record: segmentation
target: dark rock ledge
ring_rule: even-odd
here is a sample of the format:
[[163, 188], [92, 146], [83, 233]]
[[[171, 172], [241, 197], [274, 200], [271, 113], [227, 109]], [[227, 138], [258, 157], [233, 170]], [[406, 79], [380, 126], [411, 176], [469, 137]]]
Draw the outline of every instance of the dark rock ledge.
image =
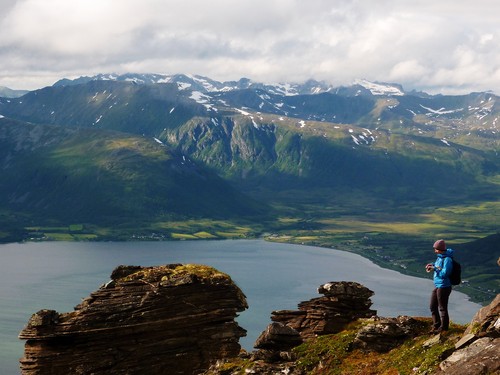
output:
[[247, 308], [246, 297], [227, 275], [207, 266], [173, 264], [155, 267], [120, 266], [112, 272], [112, 280], [94, 292], [70, 313], [59, 313], [53, 310], [42, 310], [34, 314], [18, 337], [26, 341], [24, 357], [20, 360], [22, 374], [190, 374], [199, 372], [218, 359], [237, 356], [240, 351], [239, 338], [247, 334], [235, 321], [237, 313]]

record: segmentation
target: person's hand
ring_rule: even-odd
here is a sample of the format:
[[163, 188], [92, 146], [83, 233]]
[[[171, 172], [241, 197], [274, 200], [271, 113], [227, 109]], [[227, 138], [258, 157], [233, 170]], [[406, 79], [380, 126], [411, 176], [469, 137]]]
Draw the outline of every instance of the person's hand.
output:
[[425, 266], [426, 270], [427, 273], [428, 271], [428, 273], [432, 271], [434, 268], [433, 264], [430, 263]]

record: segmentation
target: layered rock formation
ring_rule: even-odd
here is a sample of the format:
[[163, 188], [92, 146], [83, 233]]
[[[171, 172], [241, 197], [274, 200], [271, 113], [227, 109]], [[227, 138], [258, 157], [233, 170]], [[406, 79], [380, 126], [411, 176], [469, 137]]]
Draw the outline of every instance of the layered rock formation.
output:
[[323, 294], [323, 297], [315, 298], [308, 301], [301, 302], [298, 306], [298, 310], [289, 310], [273, 311], [271, 317], [272, 321], [281, 323], [296, 330], [304, 340], [321, 335], [330, 334], [340, 332], [347, 324], [360, 318], [370, 317], [376, 315], [376, 311], [370, 309], [372, 303], [370, 299], [374, 292], [360, 284], [355, 282], [343, 282], [331, 282], [321, 285], [318, 289], [318, 293]]
[[461, 339], [456, 345], [456, 350], [445, 360], [440, 364], [440, 368], [443, 373], [453, 375], [497, 374], [500, 374], [500, 294], [498, 294], [494, 300], [489, 305], [482, 308], [476, 313]]
[[247, 334], [234, 320], [238, 313], [248, 307], [244, 294], [232, 281], [229, 276], [207, 266], [173, 264], [156, 267], [132, 267], [120, 266], [113, 272], [111, 281], [93, 293], [71, 312], [62, 314], [52, 310], [42, 310], [33, 315], [18, 337], [26, 340], [24, 357], [21, 361], [22, 374], [192, 374], [206, 368], [214, 361], [220, 358], [236, 356], [240, 352], [239, 338]]
[[270, 360], [283, 351], [289, 350], [304, 341], [320, 335], [330, 334], [340, 332], [347, 324], [360, 318], [370, 317], [376, 315], [376, 311], [369, 309], [372, 304], [370, 297], [375, 293], [359, 283], [342, 281], [344, 282], [331, 282], [321, 285], [317, 291], [324, 296], [299, 303], [298, 310], [288, 310], [272, 311], [271, 320], [275, 322], [270, 324], [264, 332], [260, 335], [255, 344], [255, 348], [261, 349], [260, 356]]

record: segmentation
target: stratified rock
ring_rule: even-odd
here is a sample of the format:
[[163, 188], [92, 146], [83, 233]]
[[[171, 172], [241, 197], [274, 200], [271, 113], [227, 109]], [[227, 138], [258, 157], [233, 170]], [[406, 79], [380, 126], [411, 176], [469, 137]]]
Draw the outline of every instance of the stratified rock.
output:
[[488, 305], [482, 308], [476, 313], [471, 322], [464, 333], [466, 334], [472, 333], [480, 337], [486, 336], [495, 337], [500, 337], [500, 294], [498, 294], [494, 300]]
[[300, 345], [303, 341], [298, 332], [294, 329], [281, 323], [275, 323], [270, 324], [266, 329], [257, 339], [254, 346], [255, 348], [260, 349], [288, 350], [296, 346]]
[[444, 374], [457, 375], [494, 374], [500, 373], [500, 295], [499, 293], [489, 305], [482, 308], [476, 313], [461, 339], [456, 345], [457, 349], [453, 354], [440, 363], [440, 368]]
[[60, 314], [52, 310], [42, 310], [33, 315], [18, 337], [26, 340], [24, 357], [21, 361], [22, 374], [191, 374], [207, 368], [217, 359], [236, 356], [240, 352], [239, 338], [247, 334], [234, 320], [238, 313], [248, 307], [245, 296], [227, 275], [207, 266], [175, 264], [155, 267], [120, 266], [113, 272], [111, 281], [93, 293], [71, 312]]
[[374, 351], [382, 353], [390, 350], [401, 344], [406, 340], [419, 332], [425, 324], [411, 317], [405, 316], [401, 316], [396, 318], [382, 318], [378, 319], [372, 323], [365, 326], [359, 330], [353, 343], [353, 347], [368, 351]]
[[298, 306], [299, 310], [289, 310], [273, 311], [271, 317], [272, 321], [281, 323], [290, 327], [298, 331], [304, 340], [320, 335], [331, 334], [339, 332], [349, 323], [360, 318], [365, 318], [376, 315], [376, 311], [369, 308], [372, 304], [370, 297], [375, 293], [357, 282], [342, 282], [330, 282], [319, 287], [317, 291], [325, 296], [300, 303]]
[[444, 374], [451, 375], [466, 375], [489, 374], [498, 374], [500, 371], [500, 338], [483, 337], [475, 341], [465, 348], [456, 351], [444, 361], [440, 363], [440, 368]]

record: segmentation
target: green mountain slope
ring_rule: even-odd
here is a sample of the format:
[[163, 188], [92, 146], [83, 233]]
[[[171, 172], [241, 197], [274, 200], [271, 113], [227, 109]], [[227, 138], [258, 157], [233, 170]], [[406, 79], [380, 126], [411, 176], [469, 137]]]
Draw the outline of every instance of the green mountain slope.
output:
[[18, 99], [4, 100], [1, 107], [1, 115], [24, 121], [43, 124], [51, 124], [72, 127], [88, 127], [100, 129], [116, 130], [140, 135], [153, 136], [161, 131], [167, 126], [173, 127], [186, 121], [198, 113], [206, 113], [203, 106], [189, 99], [190, 92], [179, 90], [175, 84], [139, 85], [126, 82], [100, 81], [92, 81], [82, 85], [47, 87], [43, 89], [31, 92]]
[[264, 206], [256, 203], [237, 191], [217, 176], [183, 156], [176, 153], [153, 139], [142, 138], [128, 134], [92, 129], [76, 129], [27, 124], [2, 118], [0, 122], [0, 164], [2, 168], [2, 179], [0, 185], [0, 207], [19, 216], [24, 214], [34, 223], [44, 222], [67, 223], [91, 223], [103, 225], [195, 217], [203, 217], [215, 219], [236, 218], [250, 218], [264, 213]]
[[[296, 190], [298, 200], [316, 190], [323, 191], [328, 188], [332, 196], [362, 191], [368, 196], [389, 200], [395, 204], [425, 200], [429, 204], [447, 204], [456, 203], [464, 199], [476, 199], [498, 192], [498, 187], [485, 181], [484, 175], [500, 173], [500, 165], [488, 153], [457, 145], [443, 143], [431, 138], [410, 136], [337, 124], [299, 121], [295, 120], [255, 114], [255, 116], [238, 116], [215, 118], [195, 118], [175, 130], [165, 130], [160, 137], [176, 147], [185, 154], [216, 169], [218, 173], [233, 181], [246, 191], [271, 191], [277, 194], [290, 190]], [[324, 196], [321, 204], [329, 200]]]

